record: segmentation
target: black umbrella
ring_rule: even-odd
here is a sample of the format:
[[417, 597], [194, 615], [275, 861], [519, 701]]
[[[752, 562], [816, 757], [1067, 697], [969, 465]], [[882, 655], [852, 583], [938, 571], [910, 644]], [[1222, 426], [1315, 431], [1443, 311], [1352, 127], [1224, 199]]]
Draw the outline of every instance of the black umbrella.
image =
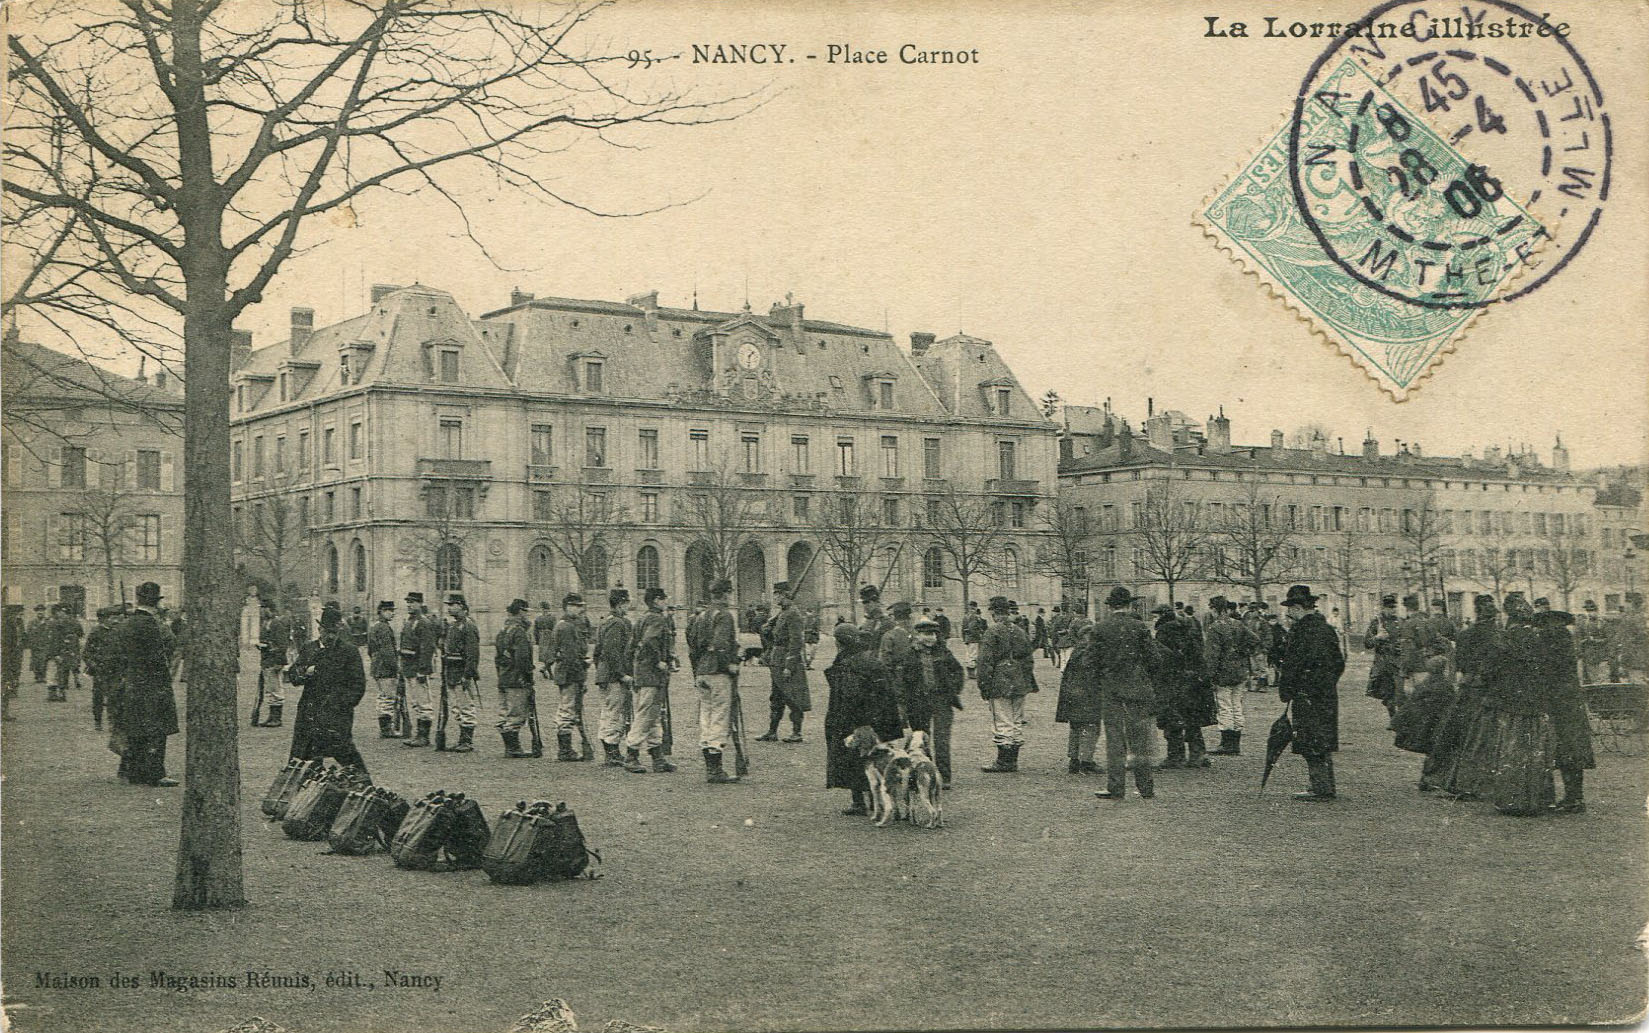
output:
[[1293, 742], [1295, 734], [1289, 712], [1291, 703], [1285, 707], [1283, 712], [1272, 725], [1268, 736], [1265, 760], [1260, 786], [1262, 792], [1276, 763], [1286, 748]]

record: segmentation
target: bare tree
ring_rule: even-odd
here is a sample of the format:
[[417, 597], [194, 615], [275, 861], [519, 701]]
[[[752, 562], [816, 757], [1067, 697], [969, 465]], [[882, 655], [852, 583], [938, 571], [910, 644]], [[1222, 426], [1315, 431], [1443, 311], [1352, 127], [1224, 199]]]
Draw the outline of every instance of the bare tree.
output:
[[1209, 542], [1228, 562], [1215, 563], [1211, 572], [1214, 579], [1223, 583], [1246, 588], [1254, 599], [1263, 599], [1265, 586], [1285, 584], [1299, 571], [1293, 560], [1300, 541], [1298, 531], [1283, 518], [1283, 505], [1280, 498], [1263, 496], [1258, 481], [1249, 481], [1243, 495], [1223, 506], [1223, 517], [1208, 527]]
[[1063, 588], [1061, 603], [1067, 605], [1074, 594], [1085, 600], [1088, 581], [1088, 569], [1095, 537], [1093, 525], [1087, 508], [1074, 504], [1069, 498], [1057, 498], [1038, 507], [1037, 522], [1046, 535], [1046, 541], [1036, 550], [1035, 565], [1037, 571], [1059, 580]]
[[1444, 540], [1442, 518], [1431, 494], [1425, 494], [1411, 499], [1401, 512], [1398, 530], [1407, 554], [1405, 565], [1412, 569], [1422, 596], [1430, 596], [1434, 590], [1441, 596], [1443, 591], [1441, 553]]
[[704, 545], [710, 558], [712, 579], [730, 578], [736, 568], [738, 553], [752, 537], [754, 530], [767, 519], [767, 510], [763, 499], [723, 465], [715, 470], [692, 473], [693, 481], [677, 499], [677, 521]]
[[265, 578], [274, 590], [273, 601], [282, 613], [292, 601], [288, 595], [294, 583], [311, 583], [307, 536], [308, 530], [301, 512], [302, 504], [287, 484], [279, 484], [268, 494], [244, 503], [239, 518], [234, 521], [235, 547], [243, 565], [254, 575]]
[[1317, 422], [1309, 422], [1296, 427], [1287, 436], [1287, 448], [1305, 450], [1315, 448], [1318, 442], [1327, 442], [1330, 438], [1329, 429], [1324, 425]]
[[987, 497], [960, 492], [952, 485], [945, 493], [929, 497], [936, 500], [934, 518], [924, 530], [924, 538], [943, 553], [947, 562], [943, 569], [944, 577], [961, 585], [964, 612], [970, 600], [972, 583], [976, 578], [998, 573], [1008, 535], [1003, 504]]
[[180, 330], [186, 367], [184, 595], [195, 644], [189, 652], [186, 771], [174, 908], [239, 907], [243, 902], [236, 699], [238, 595], [230, 525], [229, 398], [232, 327], [247, 307], [260, 302], [289, 256], [314, 243], [316, 216], [346, 215], [376, 194], [428, 187], [462, 214], [465, 184], [494, 195], [500, 186], [602, 215], [559, 188], [555, 159], [583, 138], [628, 145], [637, 126], [701, 123], [734, 117], [752, 106], [748, 98], [708, 102], [672, 92], [634, 93], [609, 77], [621, 74], [613, 57], [581, 49], [576, 35], [600, 5], [483, 7], [432, 0], [361, 0], [320, 10], [307, 3], [232, 4], [219, 0], [112, 0], [95, 16], [61, 16], [48, 8], [8, 13], [4, 195], [47, 229], [23, 242], [49, 282], [79, 284], [91, 297], [116, 298], [156, 325]]
[[105, 578], [106, 599], [116, 599], [115, 568], [125, 562], [130, 536], [139, 526], [139, 515], [133, 510], [133, 497], [121, 488], [96, 488], [83, 491], [74, 496], [67, 512], [79, 516], [88, 559], [95, 557], [101, 562]]
[[1351, 601], [1360, 589], [1376, 582], [1376, 574], [1367, 560], [1362, 540], [1352, 529], [1346, 528], [1336, 535], [1325, 556], [1325, 576], [1330, 587], [1340, 602], [1342, 619], [1347, 628], [1334, 629], [1343, 634], [1349, 626], [1352, 612]]
[[1148, 487], [1138, 506], [1131, 534], [1138, 569], [1148, 582], [1164, 584], [1172, 604], [1177, 584], [1193, 579], [1202, 572], [1205, 553], [1211, 538], [1210, 531], [1204, 525], [1199, 505], [1178, 490], [1170, 469], [1169, 475]]
[[864, 492], [842, 490], [816, 495], [810, 514], [811, 529], [818, 540], [818, 546], [847, 589], [850, 620], [857, 620], [857, 586], [863, 573], [877, 555], [899, 540], [904, 529], [884, 526], [876, 497]]
[[1477, 574], [1474, 580], [1491, 590], [1497, 602], [1503, 598], [1507, 588], [1515, 583], [1522, 571], [1515, 558], [1515, 550], [1503, 550], [1493, 547], [1483, 549], [1476, 566]]
[[1571, 609], [1573, 593], [1580, 587], [1581, 582], [1592, 574], [1590, 553], [1584, 546], [1587, 539], [1583, 535], [1559, 532], [1555, 528], [1547, 533], [1547, 552], [1549, 556], [1549, 573], [1555, 588], [1562, 598], [1562, 607], [1566, 612]]
[[534, 515], [545, 518], [535, 522], [543, 537], [576, 577], [582, 590], [606, 585], [614, 556], [622, 544], [629, 513], [625, 507], [613, 505], [605, 493], [570, 487], [553, 495], [549, 505]]

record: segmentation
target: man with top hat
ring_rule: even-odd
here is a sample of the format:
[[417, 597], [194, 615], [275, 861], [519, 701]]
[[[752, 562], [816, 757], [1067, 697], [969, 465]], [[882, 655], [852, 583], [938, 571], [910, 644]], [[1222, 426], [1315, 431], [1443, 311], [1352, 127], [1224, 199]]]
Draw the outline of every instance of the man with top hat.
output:
[[282, 672], [286, 665], [293, 638], [291, 623], [278, 612], [273, 599], [260, 597], [260, 622], [258, 646], [260, 657], [259, 684], [260, 693], [268, 709], [261, 727], [281, 727], [284, 702]]
[[355, 646], [340, 608], [329, 602], [320, 613], [318, 637], [301, 646], [288, 671], [288, 680], [302, 688], [296, 711], [290, 756], [302, 760], [316, 760], [331, 757], [340, 764], [366, 771], [363, 759], [353, 741], [354, 710], [365, 694], [366, 679], [360, 651]]
[[110, 720], [125, 742], [121, 769], [130, 784], [164, 787], [174, 787], [180, 783], [167, 776], [165, 763], [166, 739], [179, 731], [176, 704], [171, 677], [171, 662], [174, 645], [172, 633], [156, 615], [162, 594], [158, 584], [149, 580], [136, 587], [136, 609], [120, 623], [112, 653], [117, 694]]
[[394, 725], [400, 687], [400, 659], [396, 634], [393, 622], [396, 607], [394, 601], [384, 600], [377, 603], [376, 618], [366, 631], [364, 642], [366, 647], [370, 675], [376, 688], [378, 721], [380, 738], [395, 738]]
[[507, 758], [513, 759], [533, 756], [531, 751], [522, 749], [520, 740], [521, 730], [528, 723], [533, 684], [534, 650], [527, 614], [528, 602], [517, 597], [509, 605], [504, 626], [495, 637], [495, 664], [500, 702], [500, 716], [497, 725]]
[[39, 684], [45, 682], [48, 662], [48, 632], [49, 616], [45, 604], [37, 604], [34, 608], [34, 617], [25, 630], [24, 640], [30, 653], [30, 665], [34, 683]]
[[738, 781], [739, 775], [725, 773], [722, 756], [732, 741], [734, 680], [739, 662], [735, 621], [727, 607], [732, 588], [729, 580], [720, 577], [709, 586], [710, 605], [689, 622], [686, 635], [690, 661], [698, 694], [698, 717], [701, 750], [706, 768], [706, 782], [713, 784], [730, 784]]
[[787, 708], [790, 716], [791, 733], [782, 741], [793, 744], [802, 742], [803, 715], [812, 708], [806, 673], [807, 664], [804, 619], [795, 606], [789, 583], [782, 580], [773, 586], [777, 611], [768, 628], [769, 647], [767, 657], [771, 683], [769, 729], [758, 741], [777, 741], [780, 723]]
[[1382, 596], [1380, 613], [1372, 619], [1363, 637], [1363, 648], [1375, 651], [1366, 694], [1381, 701], [1390, 715], [1394, 714], [1401, 701], [1402, 688], [1401, 621], [1397, 611], [1397, 595], [1388, 593]]
[[1251, 676], [1251, 658], [1258, 644], [1257, 639], [1236, 616], [1237, 607], [1222, 596], [1216, 596], [1209, 600], [1210, 620], [1204, 634], [1204, 651], [1206, 672], [1213, 687], [1221, 739], [1219, 747], [1207, 752], [1211, 755], [1238, 756], [1245, 723], [1243, 695], [1245, 684]]
[[477, 712], [480, 703], [478, 685], [480, 653], [478, 628], [471, 616], [463, 593], [450, 592], [446, 600], [448, 619], [441, 645], [442, 678], [448, 694], [448, 707], [456, 710], [460, 735], [458, 742], [450, 748], [452, 752], [472, 752]]
[[1025, 696], [1037, 689], [1030, 672], [1031, 658], [1030, 641], [1025, 632], [1012, 620], [1009, 600], [1001, 595], [988, 600], [991, 622], [981, 637], [977, 657], [976, 673], [978, 688], [989, 709], [997, 757], [994, 762], [981, 768], [986, 773], [1009, 773], [1017, 771], [1018, 754], [1024, 742], [1023, 725]]
[[436, 710], [436, 693], [430, 682], [434, 667], [434, 656], [442, 638], [439, 623], [432, 615], [426, 615], [423, 593], [414, 591], [406, 594], [407, 614], [399, 632], [398, 645], [401, 678], [409, 698], [416, 725], [414, 736], [402, 744], [412, 749], [431, 746], [430, 734]]
[[861, 648], [869, 653], [873, 658], [879, 655], [882, 636], [886, 633], [892, 622], [883, 609], [881, 602], [880, 588], [872, 585], [863, 585], [859, 590], [859, 597], [864, 609], [864, 618], [859, 626], [861, 634]]
[[1125, 797], [1127, 770], [1132, 767], [1136, 789], [1142, 800], [1154, 797], [1154, 777], [1150, 753], [1155, 697], [1151, 674], [1157, 665], [1156, 648], [1149, 629], [1132, 611], [1136, 597], [1123, 585], [1113, 587], [1105, 600], [1106, 613], [1095, 625], [1091, 633], [1097, 664], [1106, 746], [1106, 789], [1095, 793], [1098, 798], [1119, 801]]
[[653, 773], [671, 773], [677, 768], [663, 756], [663, 708], [666, 703], [669, 677], [676, 665], [674, 654], [675, 626], [665, 609], [666, 592], [660, 587], [650, 587], [642, 593], [645, 610], [636, 627], [632, 687], [632, 716], [625, 744], [625, 770], [631, 773], [647, 773], [649, 769], [639, 760], [642, 749], [648, 753]]
[[596, 632], [594, 650], [594, 678], [601, 696], [601, 709], [597, 732], [604, 750], [604, 767], [622, 767], [624, 763], [622, 749], [632, 711], [633, 658], [635, 643], [635, 628], [628, 616], [631, 595], [623, 586], [608, 591], [609, 614], [603, 619]]
[[[588, 623], [584, 618], [585, 604], [581, 594], [569, 593], [562, 599], [562, 614], [555, 625], [540, 657], [545, 669], [558, 688], [557, 724], [558, 761], [571, 762], [591, 759], [587, 752], [589, 747], [584, 735], [583, 700], [587, 675], [589, 644]], [[575, 750], [572, 744], [575, 733], [581, 737], [581, 749]]]
[[1283, 602], [1290, 627], [1284, 647], [1279, 677], [1279, 698], [1290, 707], [1294, 732], [1292, 750], [1307, 762], [1309, 789], [1294, 795], [1295, 800], [1310, 802], [1328, 801], [1337, 798], [1332, 756], [1338, 749], [1338, 704], [1337, 683], [1345, 665], [1337, 634], [1316, 607], [1317, 598], [1305, 584], [1290, 586]]

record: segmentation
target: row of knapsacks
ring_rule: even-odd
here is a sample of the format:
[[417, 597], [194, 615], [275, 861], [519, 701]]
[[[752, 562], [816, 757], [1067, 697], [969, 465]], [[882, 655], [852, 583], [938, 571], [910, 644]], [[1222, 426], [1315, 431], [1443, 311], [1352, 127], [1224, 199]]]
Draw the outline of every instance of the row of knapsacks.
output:
[[321, 761], [292, 759], [276, 778], [262, 804], [264, 814], [281, 822], [285, 836], [302, 841], [327, 840], [334, 853], [359, 856], [386, 850], [397, 867], [433, 872], [482, 868], [494, 883], [520, 885], [546, 880], [596, 877], [591, 862], [601, 858], [586, 845], [575, 815], [563, 803], [521, 802], [501, 816], [495, 829], [490, 827], [478, 803], [461, 793], [433, 792], [409, 805], [399, 794], [372, 784], [363, 771], [322, 765]]

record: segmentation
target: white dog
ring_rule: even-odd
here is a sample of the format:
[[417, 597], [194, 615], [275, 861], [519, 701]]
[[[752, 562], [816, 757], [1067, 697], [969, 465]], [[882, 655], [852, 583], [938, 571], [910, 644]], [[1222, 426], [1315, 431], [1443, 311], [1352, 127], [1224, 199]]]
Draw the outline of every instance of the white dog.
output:
[[885, 827], [892, 819], [908, 820], [924, 828], [936, 828], [943, 824], [939, 773], [927, 752], [925, 731], [915, 731], [902, 740], [879, 741], [871, 728], [863, 725], [845, 740], [845, 744], [862, 758], [872, 801], [871, 817], [878, 827]]

